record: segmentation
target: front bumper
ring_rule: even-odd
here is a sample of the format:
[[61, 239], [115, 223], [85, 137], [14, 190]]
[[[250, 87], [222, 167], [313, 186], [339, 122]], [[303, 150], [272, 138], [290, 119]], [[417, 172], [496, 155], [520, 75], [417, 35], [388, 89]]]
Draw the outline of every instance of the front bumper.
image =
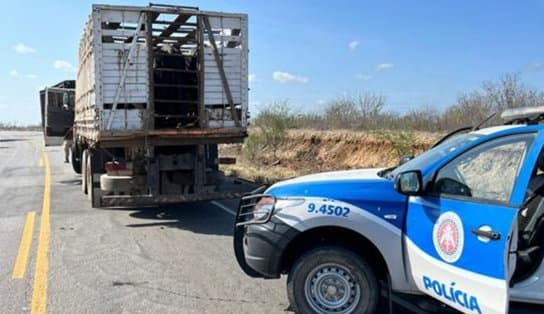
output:
[[[235, 222], [234, 239], [234, 248], [236, 257], [239, 265], [245, 273], [249, 276], [257, 278], [279, 278], [282, 271], [282, 260], [283, 254], [291, 241], [295, 238], [299, 231], [289, 226], [273, 216], [265, 222], [259, 223], [243, 223], [243, 217], [241, 217], [241, 207], [239, 206]], [[257, 195], [255, 191], [246, 196]]]

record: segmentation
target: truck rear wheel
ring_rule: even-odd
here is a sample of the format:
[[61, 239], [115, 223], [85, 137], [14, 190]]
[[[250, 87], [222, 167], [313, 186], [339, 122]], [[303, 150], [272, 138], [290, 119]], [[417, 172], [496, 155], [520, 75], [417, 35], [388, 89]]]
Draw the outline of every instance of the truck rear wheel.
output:
[[340, 314], [359, 313], [374, 313], [379, 302], [379, 285], [374, 271], [366, 261], [352, 251], [339, 247], [320, 247], [307, 252], [296, 261], [288, 276], [287, 290], [290, 303], [296, 313]]
[[81, 154], [80, 156], [79, 151], [77, 148], [75, 144], [73, 144], [70, 153], [72, 164], [72, 169], [74, 169], [74, 172], [78, 174], [81, 174]]
[[88, 182], [87, 173], [87, 167], [88, 151], [86, 148], [84, 151], [83, 149], [81, 160], [81, 187], [84, 194], [87, 194], [87, 180]]
[[88, 199], [92, 201], [93, 193], [93, 180], [92, 165], [92, 161], [93, 155], [91, 151], [87, 150], [86, 165], [85, 164], [86, 169], [85, 171], [86, 179], [87, 195]]

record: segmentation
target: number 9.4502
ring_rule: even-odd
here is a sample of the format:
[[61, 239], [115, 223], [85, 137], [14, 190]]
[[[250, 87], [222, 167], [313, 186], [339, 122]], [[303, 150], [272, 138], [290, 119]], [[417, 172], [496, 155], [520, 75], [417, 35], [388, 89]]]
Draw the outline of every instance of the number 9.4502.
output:
[[320, 206], [319, 206], [314, 203], [309, 203], [308, 206], [307, 211], [310, 213], [335, 216], [344, 217], [348, 217], [350, 210], [348, 207], [337, 206], [332, 204], [324, 204]]

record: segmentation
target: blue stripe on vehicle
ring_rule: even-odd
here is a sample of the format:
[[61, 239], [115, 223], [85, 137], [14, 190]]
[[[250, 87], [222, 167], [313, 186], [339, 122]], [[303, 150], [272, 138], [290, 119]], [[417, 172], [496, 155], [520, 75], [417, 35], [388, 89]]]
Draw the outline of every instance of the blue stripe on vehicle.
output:
[[[383, 179], [362, 179], [360, 180], [338, 180], [316, 181], [284, 184], [277, 186], [273, 186], [265, 193], [278, 197], [321, 197], [325, 199], [333, 199], [348, 203], [367, 211], [400, 229], [403, 223], [406, 203], [406, 196], [399, 194], [394, 190], [392, 181]], [[397, 219], [385, 219], [384, 215], [396, 215]]]

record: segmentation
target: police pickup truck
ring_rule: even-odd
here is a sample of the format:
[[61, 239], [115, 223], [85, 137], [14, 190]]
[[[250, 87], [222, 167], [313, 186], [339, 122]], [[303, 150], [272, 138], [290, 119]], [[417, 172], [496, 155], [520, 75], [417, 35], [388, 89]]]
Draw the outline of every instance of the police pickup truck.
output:
[[[267, 188], [258, 189], [242, 198], [236, 219], [234, 247], [238, 262], [245, 273], [252, 277], [275, 278], [287, 273], [287, 292], [291, 307], [296, 313], [375, 313], [384, 301], [399, 295], [416, 297], [438, 305], [441, 310], [456, 310], [468, 313], [506, 313], [515, 305], [534, 307], [544, 304], [544, 134], [544, 106], [507, 110], [501, 115], [506, 124], [451, 136], [429, 150], [395, 168], [340, 171], [305, 176], [277, 183]], [[386, 302], [390, 312], [392, 307], [391, 302]]]

